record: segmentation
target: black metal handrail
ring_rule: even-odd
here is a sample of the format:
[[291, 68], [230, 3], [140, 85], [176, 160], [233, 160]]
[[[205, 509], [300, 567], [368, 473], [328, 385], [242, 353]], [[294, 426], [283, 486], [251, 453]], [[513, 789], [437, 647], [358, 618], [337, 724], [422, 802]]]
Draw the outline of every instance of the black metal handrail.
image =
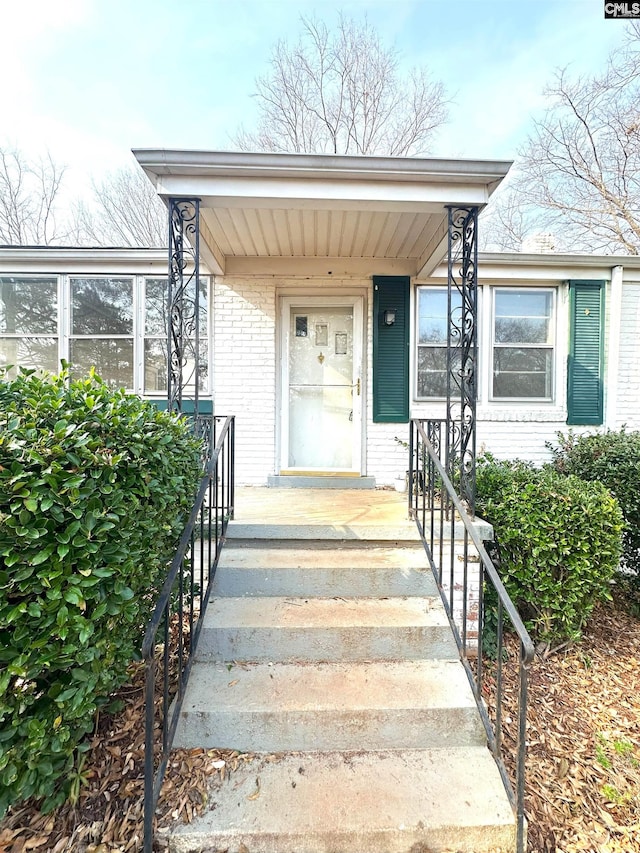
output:
[[[221, 418], [215, 417], [212, 424], [214, 445], [192, 509], [144, 637], [142, 655], [145, 665], [145, 767], [144, 790], [144, 852], [152, 852], [154, 816], [175, 732], [199, 634], [201, 629], [211, 586], [228, 523], [234, 513], [234, 417]], [[159, 697], [156, 693], [159, 671], [162, 687]]]
[[[488, 743], [497, 764], [516, 815], [518, 853], [524, 853], [526, 841], [524, 801], [528, 668], [534, 657], [533, 643], [486, 550], [477, 528], [457, 494], [445, 467], [452, 469], [447, 460], [440, 458], [448, 446], [445, 420], [424, 421], [413, 419], [410, 430], [409, 509], [415, 519], [430, 562], [487, 735]], [[505, 682], [505, 664], [510, 660], [505, 638], [505, 617], [517, 636], [519, 645], [517, 678], [518, 692], [516, 749], [508, 754], [505, 743], [503, 706]], [[483, 658], [489, 628], [494, 631], [495, 677], [493, 688], [486, 678]], [[505, 764], [505, 755], [514, 762], [515, 792]], [[486, 599], [496, 604], [490, 610]]]

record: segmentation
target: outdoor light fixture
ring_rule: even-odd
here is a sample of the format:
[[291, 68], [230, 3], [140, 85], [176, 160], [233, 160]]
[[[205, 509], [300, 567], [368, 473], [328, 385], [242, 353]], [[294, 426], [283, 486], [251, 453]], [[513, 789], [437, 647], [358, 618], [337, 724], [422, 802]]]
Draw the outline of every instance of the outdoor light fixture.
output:
[[396, 309], [388, 309], [383, 312], [383, 321], [384, 325], [389, 326], [394, 325], [396, 318]]

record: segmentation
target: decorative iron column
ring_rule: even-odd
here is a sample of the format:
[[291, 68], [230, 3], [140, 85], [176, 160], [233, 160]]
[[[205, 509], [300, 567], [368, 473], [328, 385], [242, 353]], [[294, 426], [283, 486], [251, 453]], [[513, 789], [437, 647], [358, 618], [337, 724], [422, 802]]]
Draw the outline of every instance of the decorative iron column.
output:
[[475, 511], [476, 402], [477, 392], [477, 234], [478, 207], [448, 207], [448, 301], [446, 466], [450, 477], [462, 499], [466, 502], [472, 515]]
[[167, 395], [168, 409], [182, 413], [185, 400], [189, 398], [193, 401], [193, 423], [198, 424], [200, 363], [199, 282], [199, 261], [200, 199], [169, 198], [169, 210], [168, 345], [168, 364]]

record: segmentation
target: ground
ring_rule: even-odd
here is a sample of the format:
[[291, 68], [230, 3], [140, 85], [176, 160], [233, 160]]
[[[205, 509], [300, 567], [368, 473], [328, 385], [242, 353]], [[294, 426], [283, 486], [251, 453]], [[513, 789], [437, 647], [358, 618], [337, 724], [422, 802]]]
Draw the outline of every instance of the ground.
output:
[[[629, 613], [621, 599], [596, 608], [580, 644], [537, 658], [531, 668], [526, 805], [529, 827], [528, 853], [640, 853], [640, 620]], [[120, 692], [125, 707], [117, 715], [100, 717], [84, 772], [85, 780], [75, 807], [69, 803], [51, 815], [42, 815], [33, 802], [13, 809], [0, 824], [0, 853], [115, 853], [141, 850], [143, 726], [142, 671], [133, 667], [131, 684]], [[204, 803], [210, 774], [231, 775], [240, 762], [251, 761], [251, 757], [227, 751], [175, 751], [161, 797], [160, 837], [173, 820], [188, 820]]]

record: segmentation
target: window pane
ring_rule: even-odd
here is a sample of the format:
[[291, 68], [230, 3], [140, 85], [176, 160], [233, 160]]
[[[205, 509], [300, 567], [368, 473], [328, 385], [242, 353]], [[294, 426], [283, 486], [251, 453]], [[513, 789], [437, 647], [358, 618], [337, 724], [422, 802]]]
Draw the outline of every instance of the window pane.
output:
[[13, 334], [57, 334], [57, 279], [30, 279], [26, 280], [14, 277], [2, 277], [0, 281], [0, 333]]
[[[146, 339], [145, 344], [144, 368], [145, 382], [145, 391], [151, 393], [155, 391], [166, 391], [167, 385], [167, 359], [166, 355], [167, 347], [165, 340], [155, 339]], [[208, 344], [207, 340], [200, 340], [199, 369], [199, 392], [209, 392], [208, 371]], [[184, 388], [187, 393], [194, 390], [194, 359], [187, 355], [183, 371], [183, 378]]]
[[[420, 288], [418, 300], [418, 343], [446, 343], [447, 339], [448, 320], [447, 307], [447, 291], [442, 289], [436, 289]], [[452, 294], [452, 307], [454, 315], [454, 323], [460, 324], [461, 298], [459, 292], [455, 291]]]
[[526, 398], [552, 398], [552, 381], [553, 351], [548, 348], [530, 348], [524, 349], [495, 347], [494, 352], [493, 379], [493, 396], [507, 398], [521, 397]]
[[146, 294], [145, 309], [145, 334], [150, 335], [165, 336], [167, 333], [167, 321], [168, 307], [167, 303], [168, 293], [168, 284], [167, 279], [147, 279], [145, 285]]
[[[447, 352], [446, 347], [418, 347], [418, 397], [446, 397], [447, 391]], [[454, 367], [460, 363], [460, 356], [457, 351], [454, 355]]]
[[552, 293], [548, 291], [537, 292], [521, 291], [506, 291], [498, 290], [495, 294], [495, 340], [499, 343], [551, 343], [551, 336]]
[[76, 339], [70, 341], [70, 359], [72, 366], [71, 370], [74, 375], [87, 375], [91, 367], [95, 367], [96, 371], [110, 386], [131, 389], [133, 385], [133, 339]]
[[166, 355], [167, 347], [165, 340], [145, 340], [144, 349], [144, 391], [150, 393], [167, 390], [167, 359]]
[[[168, 279], [146, 279], [145, 327], [145, 334], [151, 336], [165, 336], [167, 332], [168, 302]], [[199, 296], [199, 324], [201, 337], [206, 337], [208, 326], [207, 317], [208, 301], [207, 297], [208, 289], [208, 279], [200, 279]]]
[[9, 373], [9, 377], [15, 377], [18, 367], [37, 369], [54, 373], [59, 372], [60, 368], [58, 361], [58, 342], [56, 338], [26, 338], [0, 338], [0, 368], [11, 364], [13, 368]]
[[500, 343], [550, 343], [550, 322], [544, 319], [530, 318], [496, 318], [495, 331], [495, 342]]
[[133, 334], [133, 295], [131, 279], [105, 278], [107, 279], [72, 279], [71, 284], [71, 299], [72, 315], [71, 328], [72, 334]]
[[201, 338], [207, 337], [208, 331], [208, 281], [205, 279], [201, 279], [199, 285], [199, 333]]

